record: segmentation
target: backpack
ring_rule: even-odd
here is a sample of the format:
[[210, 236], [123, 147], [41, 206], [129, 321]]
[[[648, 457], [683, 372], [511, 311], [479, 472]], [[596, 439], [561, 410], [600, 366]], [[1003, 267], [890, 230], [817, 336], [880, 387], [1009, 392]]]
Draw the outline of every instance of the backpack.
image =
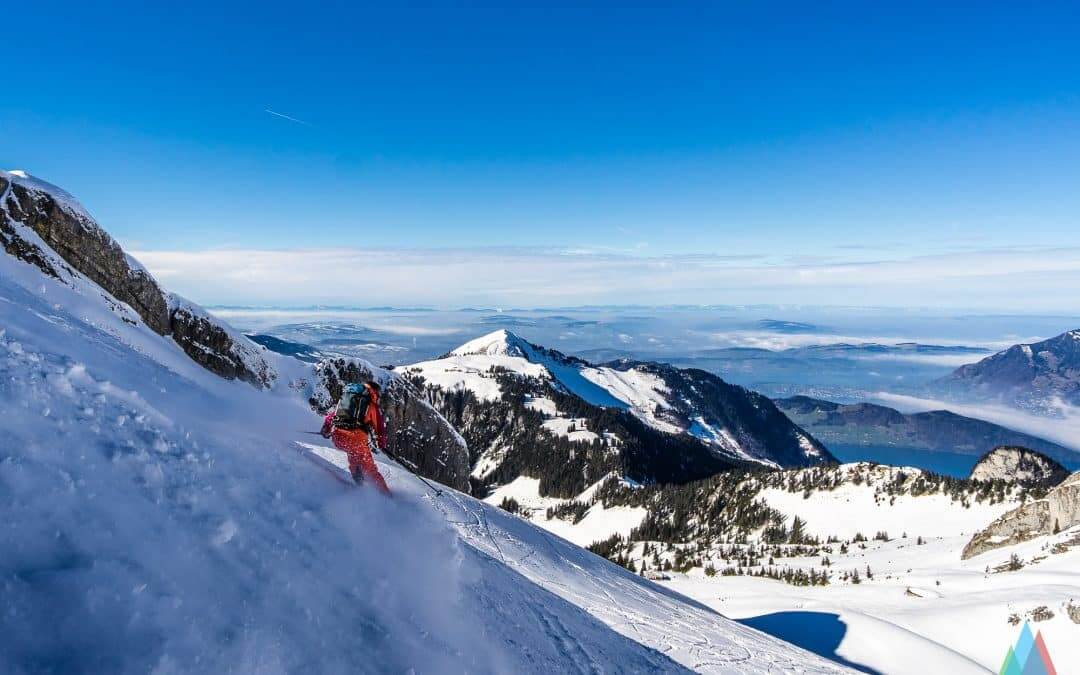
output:
[[333, 426], [340, 429], [349, 430], [368, 428], [364, 421], [366, 417], [371, 398], [369, 390], [362, 384], [351, 383], [346, 385], [338, 403], [333, 420]]

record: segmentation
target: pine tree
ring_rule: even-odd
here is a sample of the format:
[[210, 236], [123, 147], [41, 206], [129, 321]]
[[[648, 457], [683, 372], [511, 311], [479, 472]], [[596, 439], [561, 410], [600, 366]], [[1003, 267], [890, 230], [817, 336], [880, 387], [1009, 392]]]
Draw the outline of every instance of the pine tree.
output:
[[798, 516], [795, 516], [792, 523], [788, 540], [789, 543], [794, 544], [802, 544], [805, 540], [806, 536], [805, 531], [805, 521]]

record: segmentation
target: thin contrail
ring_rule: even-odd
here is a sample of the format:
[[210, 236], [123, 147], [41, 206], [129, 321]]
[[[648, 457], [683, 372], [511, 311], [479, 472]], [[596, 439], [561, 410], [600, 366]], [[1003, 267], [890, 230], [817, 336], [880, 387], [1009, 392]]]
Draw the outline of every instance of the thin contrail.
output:
[[305, 121], [288, 115], [277, 112], [269, 108], [265, 108], [265, 112], [270, 114], [287, 120], [296, 123], [306, 126], [313, 127], [311, 123]]

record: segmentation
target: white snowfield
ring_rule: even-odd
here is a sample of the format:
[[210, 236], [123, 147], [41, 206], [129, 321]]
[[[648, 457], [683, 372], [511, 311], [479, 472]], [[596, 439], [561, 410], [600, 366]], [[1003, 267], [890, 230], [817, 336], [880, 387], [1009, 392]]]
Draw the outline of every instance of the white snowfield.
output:
[[303, 456], [298, 448], [320, 421], [305, 405], [304, 365], [283, 357], [271, 359], [279, 376], [272, 392], [218, 378], [190, 361], [173, 341], [158, 336], [86, 280], [68, 287], [7, 255], [0, 255], [0, 495], [0, 672], [220, 673], [355, 672], [477, 673], [634, 672], [842, 672], [837, 665], [742, 625], [616, 567], [515, 517], [447, 489], [440, 499], [426, 502], [413, 478], [387, 466], [394, 500], [345, 484]]
[[[1019, 504], [1019, 500], [1011, 499], [995, 504], [973, 501], [966, 507], [943, 494], [889, 496], [875, 493], [875, 489], [888, 483], [899, 473], [904, 472], [908, 476], [920, 474], [921, 470], [912, 467], [902, 468], [864, 463], [852, 463], [839, 466], [839, 471], [848, 477], [845, 482], [834, 490], [814, 490], [807, 499], [802, 493], [773, 488], [763, 489], [759, 495], [771, 506], [789, 515], [789, 522], [797, 515], [806, 522], [806, 533], [824, 540], [831, 536], [849, 540], [859, 534], [869, 539], [882, 530], [895, 538], [906, 532], [912, 536], [937, 537], [970, 536]], [[857, 473], [862, 478], [860, 484], [854, 484], [850, 478]]]
[[[1068, 606], [1080, 606], [1080, 548], [1056, 555], [1048, 552], [1051, 545], [1080, 535], [1080, 529], [961, 562], [958, 557], [968, 537], [929, 538], [919, 546], [914, 536], [889, 542], [868, 542], [866, 551], [853, 547], [847, 556], [831, 555], [833, 571], [857, 569], [865, 576], [860, 584], [839, 583], [824, 587], [797, 587], [769, 579], [676, 574], [665, 585], [697, 599], [720, 612], [829, 657], [843, 659], [855, 667], [888, 674], [965, 673], [998, 672], [1009, 647], [1015, 645], [1021, 626], [1010, 623], [1011, 614], [1024, 622], [1038, 607], [1046, 607], [1054, 617], [1030, 625], [1042, 632], [1058, 673], [1080, 672], [1080, 628], [1068, 617]], [[1026, 562], [1043, 555], [1046, 559], [1014, 572], [985, 572], [1007, 562], [1013, 552]], [[820, 559], [777, 559], [777, 564], [820, 569]], [[875, 578], [867, 581], [864, 572], [869, 565]]]
[[593, 504], [578, 523], [556, 517], [547, 518], [547, 509], [573, 501], [589, 504], [596, 490], [607, 480], [617, 479], [610, 474], [588, 488], [572, 500], [540, 496], [538, 479], [522, 476], [495, 489], [484, 501], [489, 504], [498, 506], [504, 499], [511, 498], [518, 502], [522, 510], [520, 515], [537, 526], [582, 547], [607, 539], [615, 534], [626, 536], [644, 520], [648, 513], [645, 508], [637, 507], [615, 506], [606, 508], [602, 503]]
[[[769, 579], [732, 576], [707, 577], [700, 568], [687, 575], [673, 574], [668, 586], [697, 599], [720, 612], [822, 654], [874, 672], [904, 674], [998, 672], [1008, 648], [1017, 641], [1019, 626], [1010, 623], [1010, 615], [1026, 621], [1037, 607], [1046, 607], [1054, 616], [1031, 625], [1042, 632], [1059, 673], [1080, 672], [1080, 627], [1069, 618], [1069, 607], [1080, 616], [1080, 527], [963, 561], [959, 555], [973, 533], [1018, 503], [1015, 498], [993, 505], [973, 502], [967, 508], [940, 495], [881, 497], [874, 499], [874, 489], [901, 470], [910, 475], [919, 470], [853, 464], [840, 467], [847, 474], [862, 473], [862, 485], [845, 484], [832, 491], [814, 491], [810, 496], [771, 489], [761, 492], [765, 502], [787, 515], [789, 524], [796, 515], [806, 521], [806, 532], [823, 539], [833, 534], [847, 540], [861, 532], [869, 541], [851, 544], [845, 555], [834, 544], [828, 569], [822, 566], [822, 557], [776, 557], [773, 567], [833, 572], [833, 582], [826, 587], [800, 587]], [[1025, 566], [1018, 571], [993, 571], [1007, 564], [1015, 553]], [[838, 574], [857, 570], [862, 577], [859, 584], [841, 581]], [[873, 540], [878, 531], [887, 531], [890, 542]], [[719, 571], [730, 564], [717, 558], [713, 563]], [[1066, 552], [1054, 545], [1075, 541]]]

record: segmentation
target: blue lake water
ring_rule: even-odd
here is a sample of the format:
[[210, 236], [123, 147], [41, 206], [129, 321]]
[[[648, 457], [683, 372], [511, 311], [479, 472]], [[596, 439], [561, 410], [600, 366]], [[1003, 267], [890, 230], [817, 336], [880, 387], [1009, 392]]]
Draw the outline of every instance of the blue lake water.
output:
[[893, 466], [910, 466], [957, 478], [967, 478], [980, 456], [955, 453], [929, 451], [921, 449], [886, 446], [865, 446], [829, 445], [828, 449], [841, 462], [870, 461]]

